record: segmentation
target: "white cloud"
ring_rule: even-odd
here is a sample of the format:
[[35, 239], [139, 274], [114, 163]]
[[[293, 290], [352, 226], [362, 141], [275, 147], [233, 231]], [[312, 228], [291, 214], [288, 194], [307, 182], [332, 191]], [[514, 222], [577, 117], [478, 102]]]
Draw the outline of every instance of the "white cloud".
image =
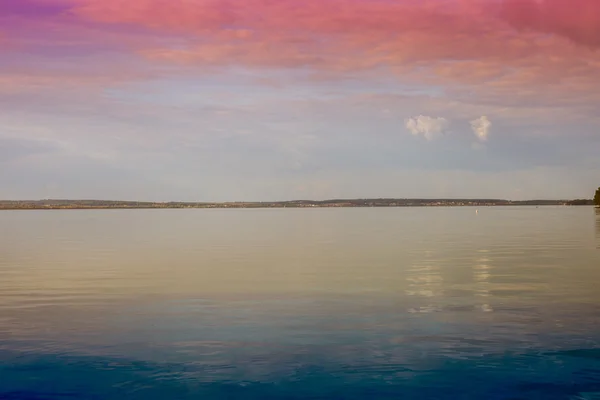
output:
[[492, 124], [490, 120], [485, 116], [481, 116], [481, 117], [471, 121], [471, 126], [474, 133], [479, 141], [487, 141], [488, 137], [489, 137], [490, 131]]
[[423, 135], [428, 140], [432, 140], [444, 132], [449, 123], [445, 118], [439, 117], [434, 117], [419, 115], [419, 116], [406, 119], [405, 122], [405, 126], [414, 136]]

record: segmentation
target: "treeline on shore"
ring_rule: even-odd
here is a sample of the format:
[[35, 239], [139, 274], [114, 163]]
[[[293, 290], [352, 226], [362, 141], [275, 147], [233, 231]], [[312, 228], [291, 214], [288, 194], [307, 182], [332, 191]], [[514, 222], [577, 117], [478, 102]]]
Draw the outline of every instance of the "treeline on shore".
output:
[[534, 200], [516, 201], [496, 199], [405, 199], [383, 198], [381, 199], [346, 199], [316, 200], [306, 200], [263, 202], [150, 202], [128, 201], [88, 200], [25, 200], [21, 201], [13, 200], [0, 201], [0, 209], [105, 209], [114, 208], [118, 209], [133, 208], [281, 208], [288, 207], [293, 208], [316, 207], [404, 207], [435, 206], [544, 206], [556, 205], [577, 206], [589, 206], [594, 205], [594, 201], [590, 199], [560, 200]]

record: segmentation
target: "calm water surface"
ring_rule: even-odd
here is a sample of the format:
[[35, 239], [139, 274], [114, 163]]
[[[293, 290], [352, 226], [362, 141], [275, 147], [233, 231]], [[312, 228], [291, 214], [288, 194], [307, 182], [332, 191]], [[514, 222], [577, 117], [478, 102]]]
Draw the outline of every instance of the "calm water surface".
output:
[[600, 216], [589, 207], [489, 208], [437, 208], [200, 210], [17, 211], [0, 212], [0, 399], [596, 399], [600, 398]]

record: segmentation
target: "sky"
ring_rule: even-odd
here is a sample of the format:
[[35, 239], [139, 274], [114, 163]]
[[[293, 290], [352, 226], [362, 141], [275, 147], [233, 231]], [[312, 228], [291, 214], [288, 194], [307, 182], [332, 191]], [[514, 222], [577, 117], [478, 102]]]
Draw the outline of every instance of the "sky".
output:
[[0, 0], [0, 199], [38, 199], [53, 198], [170, 201], [256, 201], [304, 199], [398, 197], [453, 197], [519, 199], [550, 198], [591, 198], [600, 181], [600, 0]]

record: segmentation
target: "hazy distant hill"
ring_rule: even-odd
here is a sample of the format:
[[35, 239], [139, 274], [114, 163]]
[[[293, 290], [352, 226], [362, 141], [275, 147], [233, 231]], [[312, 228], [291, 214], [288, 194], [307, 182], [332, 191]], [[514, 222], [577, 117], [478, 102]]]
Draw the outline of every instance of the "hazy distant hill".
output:
[[317, 201], [313, 200], [278, 201], [272, 202], [150, 202], [130, 201], [80, 200], [56, 199], [15, 201], [9, 200], [0, 201], [0, 209], [96, 209], [119, 208], [277, 208], [332, 207], [398, 207], [449, 206], [513, 206], [522, 205], [537, 206], [560, 205], [586, 206], [593, 205], [593, 201], [585, 199], [579, 200], [537, 200], [515, 201], [496, 199], [407, 199], [382, 198], [378, 199], [334, 199]]

